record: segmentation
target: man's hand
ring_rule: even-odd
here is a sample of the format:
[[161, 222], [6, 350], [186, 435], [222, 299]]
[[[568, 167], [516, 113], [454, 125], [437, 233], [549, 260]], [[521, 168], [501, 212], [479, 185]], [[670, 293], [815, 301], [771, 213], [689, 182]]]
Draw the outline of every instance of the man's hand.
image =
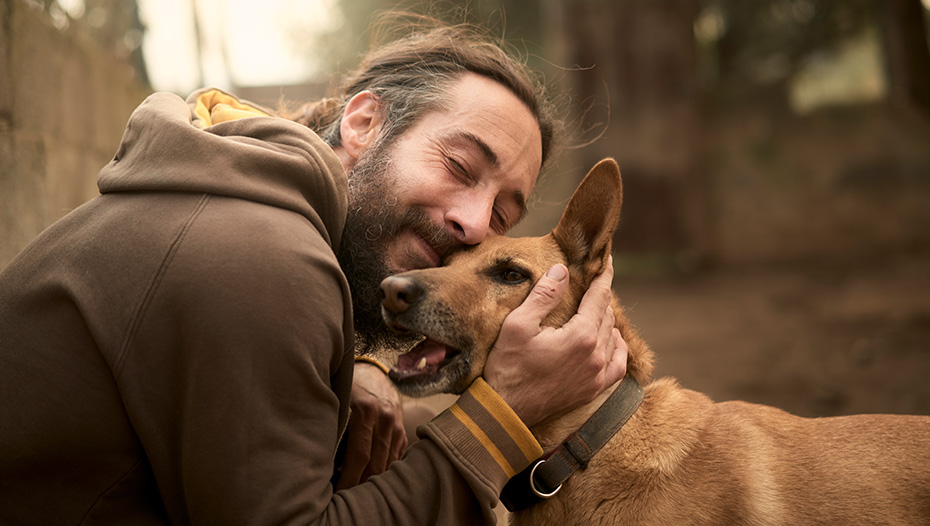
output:
[[556, 265], [537, 283], [527, 299], [506, 318], [497, 341], [488, 358], [484, 373], [485, 380], [511, 407], [528, 427], [589, 402], [605, 389], [623, 378], [626, 372], [627, 347], [614, 325], [614, 316], [610, 306], [613, 271], [611, 260], [604, 272], [594, 280], [584, 296], [576, 315], [561, 328], [541, 327], [540, 323], [555, 307], [568, 288], [568, 274], [564, 265]]
[[407, 446], [407, 439], [404, 428], [401, 398], [399, 393], [384, 373], [374, 365], [363, 362], [355, 362], [354, 376], [350, 406], [352, 410], [347, 430], [347, 447], [345, 461], [335, 490], [350, 488], [365, 481], [370, 477], [385, 471], [390, 463], [402, 456]]

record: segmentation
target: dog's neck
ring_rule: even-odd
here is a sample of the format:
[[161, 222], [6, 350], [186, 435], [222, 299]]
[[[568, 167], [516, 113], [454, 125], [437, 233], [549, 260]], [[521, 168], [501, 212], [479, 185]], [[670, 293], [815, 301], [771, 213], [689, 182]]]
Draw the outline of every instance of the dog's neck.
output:
[[569, 435], [579, 429], [619, 386], [619, 381], [603, 391], [593, 400], [587, 404], [543, 422], [530, 430], [540, 444], [543, 449], [547, 453], [559, 446]]
[[[571, 434], [581, 427], [591, 416], [607, 399], [619, 385], [619, 381], [605, 389], [591, 402], [568, 412], [555, 416], [532, 428], [531, 431], [544, 450], [548, 452], [555, 448]], [[644, 386], [650, 381], [653, 368], [653, 352], [630, 323], [618, 301], [615, 297], [612, 305], [615, 316], [615, 326], [619, 329], [628, 349], [626, 377], [634, 378], [640, 385]]]

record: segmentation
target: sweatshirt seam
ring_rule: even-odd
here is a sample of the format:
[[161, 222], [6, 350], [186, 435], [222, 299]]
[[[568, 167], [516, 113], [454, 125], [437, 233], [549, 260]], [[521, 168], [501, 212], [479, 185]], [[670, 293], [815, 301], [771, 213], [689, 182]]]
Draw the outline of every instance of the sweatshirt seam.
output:
[[116, 361], [114, 365], [114, 374], [118, 377], [134, 338], [140, 327], [155, 294], [181, 244], [195, 221], [203, 211], [210, 199], [211, 194], [203, 194], [198, 204], [183, 225], [166, 252], [152, 277], [147, 285], [130, 321], [129, 327], [118, 352]]
[[85, 524], [89, 516], [97, 506], [100, 501], [130, 475], [143, 460], [145, 455], [139, 455], [133, 464], [109, 486], [98, 495], [87, 509], [78, 524], [79, 526]]

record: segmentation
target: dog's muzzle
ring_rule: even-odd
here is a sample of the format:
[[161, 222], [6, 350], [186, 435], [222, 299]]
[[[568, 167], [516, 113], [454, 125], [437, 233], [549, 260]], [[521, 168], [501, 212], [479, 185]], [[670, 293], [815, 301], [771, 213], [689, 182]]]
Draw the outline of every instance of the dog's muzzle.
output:
[[414, 279], [408, 277], [398, 276], [389, 276], [382, 281], [380, 287], [383, 308], [395, 314], [399, 314], [405, 312], [418, 301], [423, 294], [424, 290]]

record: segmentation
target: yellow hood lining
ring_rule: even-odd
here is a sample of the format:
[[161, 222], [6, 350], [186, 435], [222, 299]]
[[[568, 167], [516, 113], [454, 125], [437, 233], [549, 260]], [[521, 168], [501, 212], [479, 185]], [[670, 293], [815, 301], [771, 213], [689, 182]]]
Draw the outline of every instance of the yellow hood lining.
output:
[[204, 92], [197, 97], [194, 113], [201, 120], [197, 123], [202, 127], [206, 127], [228, 121], [244, 118], [264, 116], [270, 116], [266, 112], [258, 108], [240, 101], [233, 96], [216, 89], [212, 89]]

